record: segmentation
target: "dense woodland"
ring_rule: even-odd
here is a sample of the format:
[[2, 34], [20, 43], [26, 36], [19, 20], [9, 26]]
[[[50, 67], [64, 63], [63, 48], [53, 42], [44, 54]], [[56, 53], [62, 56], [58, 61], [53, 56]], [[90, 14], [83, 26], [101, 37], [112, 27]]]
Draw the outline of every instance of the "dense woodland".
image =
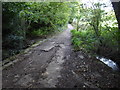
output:
[[71, 5], [70, 7], [69, 3], [62, 3], [52, 2], [48, 3], [44, 2], [39, 3], [35, 2], [5, 2], [7, 3], [2, 3], [3, 19], [3, 58], [5, 58], [20, 52], [23, 48], [26, 48], [29, 43], [28, 42], [31, 38], [35, 38], [39, 37], [40, 38], [44, 38], [48, 35], [55, 32], [56, 31], [58, 31], [65, 27], [67, 25], [70, 18], [71, 13]]
[[72, 24], [75, 28], [75, 29], [71, 31], [72, 35], [72, 37], [71, 41], [75, 51], [82, 50], [88, 52], [86, 53], [91, 53], [95, 55], [99, 55], [104, 56], [110, 58], [114, 60], [119, 60], [119, 54], [120, 46], [118, 42], [120, 37], [118, 30], [118, 26], [114, 11], [105, 12], [102, 8], [102, 7], [106, 7], [105, 4], [101, 3], [92, 3], [92, 7], [87, 7], [86, 5], [79, 2], [3, 2], [2, 5], [2, 15], [3, 32], [2, 30], [3, 36], [2, 46], [3, 50], [3, 59], [7, 58], [14, 55], [18, 53], [22, 50], [28, 47], [30, 43], [28, 42], [32, 39], [39, 38], [46, 38], [50, 35], [58, 31], [61, 31], [66, 28], [68, 23]]

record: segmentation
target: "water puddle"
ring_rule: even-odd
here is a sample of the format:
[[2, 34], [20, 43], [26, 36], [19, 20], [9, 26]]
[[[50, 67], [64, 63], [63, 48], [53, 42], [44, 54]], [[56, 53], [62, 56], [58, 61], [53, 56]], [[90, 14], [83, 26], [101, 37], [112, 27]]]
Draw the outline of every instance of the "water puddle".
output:
[[119, 68], [117, 64], [113, 61], [109, 59], [105, 59], [107, 58], [97, 56], [96, 58], [104, 63], [108, 66], [112, 68], [113, 70], [118, 71], [119, 71]]

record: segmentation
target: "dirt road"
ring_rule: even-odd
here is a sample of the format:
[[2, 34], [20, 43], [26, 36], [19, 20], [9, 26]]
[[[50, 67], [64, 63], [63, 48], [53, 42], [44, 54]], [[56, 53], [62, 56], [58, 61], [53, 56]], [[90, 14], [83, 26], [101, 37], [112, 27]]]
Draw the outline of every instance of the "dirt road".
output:
[[71, 51], [71, 45], [70, 38], [71, 40], [70, 30], [74, 28], [70, 25], [68, 25], [68, 29], [63, 32], [60, 34], [52, 38], [40, 45], [34, 48], [28, 53], [23, 56], [19, 57], [20, 60], [21, 58], [24, 59], [14, 65], [10, 67], [9, 67], [5, 70], [3, 70], [3, 88], [12, 87], [10, 88], [21, 87], [35, 87], [39, 88], [46, 87], [55, 87], [55, 86], [57, 83], [57, 78], [60, 77], [60, 70], [62, 69], [61, 65], [64, 61], [64, 59], [65, 57], [70, 55]]
[[52, 88], [50, 87], [59, 88], [63, 88], [61, 87], [68, 88], [105, 88], [114, 87], [118, 88], [120, 85], [120, 73], [118, 72], [113, 71], [113, 70], [104, 64], [93, 57], [92, 57], [81, 51], [77, 52], [72, 51], [71, 42], [71, 37], [70, 30], [72, 30], [74, 28], [70, 25], [68, 25], [68, 29], [56, 36], [50, 39], [42, 44], [35, 47], [26, 54], [21, 56], [17, 58], [22, 60], [13, 65], [3, 70], [3, 88]]

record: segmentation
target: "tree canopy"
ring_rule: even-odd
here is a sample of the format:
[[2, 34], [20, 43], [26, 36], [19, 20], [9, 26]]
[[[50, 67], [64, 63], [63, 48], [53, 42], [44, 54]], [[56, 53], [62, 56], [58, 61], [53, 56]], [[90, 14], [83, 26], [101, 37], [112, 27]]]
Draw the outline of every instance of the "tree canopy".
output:
[[28, 47], [28, 42], [31, 38], [35, 38], [37, 37], [41, 38], [45, 38], [49, 35], [61, 30], [66, 27], [68, 23], [71, 23], [76, 29], [71, 31], [72, 33], [72, 42], [76, 50], [80, 50], [83, 49], [89, 52], [95, 52], [101, 54], [109, 54], [109, 56], [113, 54], [118, 53], [120, 48], [119, 43], [119, 32], [115, 15], [113, 11], [106, 12], [101, 8], [106, 6], [104, 5], [106, 4], [98, 3], [94, 3], [90, 4], [93, 6], [89, 7], [85, 6], [87, 5], [80, 2], [4, 2], [2, 3], [3, 9], [2, 7], [3, 17], [2, 21], [3, 25], [3, 43], [2, 41], [3, 47], [3, 58], [6, 58], [17, 53], [18, 53], [24, 48]]

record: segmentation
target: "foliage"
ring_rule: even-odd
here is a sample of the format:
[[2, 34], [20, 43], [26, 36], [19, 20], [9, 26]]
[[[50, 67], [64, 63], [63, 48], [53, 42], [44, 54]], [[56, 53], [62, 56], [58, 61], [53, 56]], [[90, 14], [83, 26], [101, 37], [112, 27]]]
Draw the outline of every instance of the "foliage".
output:
[[[27, 45], [25, 45], [28, 39], [32, 37], [41, 36], [39, 37], [44, 37], [58, 30], [58, 28], [66, 26], [70, 18], [70, 16], [69, 18], [71, 10], [70, 5], [72, 3], [60, 2], [3, 2], [2, 4], [3, 8], [2, 9], [3, 19], [2, 24], [3, 22], [3, 51], [7, 49], [7, 50], [11, 49], [20, 51], [20, 50], [26, 46]], [[3, 52], [3, 58], [4, 56], [5, 58], [4, 54]], [[12, 52], [8, 54], [12, 55], [11, 54]], [[14, 56], [14, 53], [13, 54]]]
[[80, 2], [3, 2], [2, 5], [3, 6], [2, 10], [3, 18], [2, 16], [3, 32], [3, 42], [2, 40], [3, 48], [3, 58], [13, 55], [17, 53], [26, 47], [26, 43], [29, 38], [36, 37], [46, 37], [50, 34], [60, 30], [60, 28], [64, 28], [68, 23], [72, 23], [76, 29], [71, 31], [72, 35], [72, 42], [76, 50], [80, 50], [83, 49], [89, 52], [103, 53], [103, 55], [105, 51], [107, 53], [111, 52], [112, 54], [118, 51], [119, 44], [118, 42], [120, 37], [118, 32], [117, 23], [114, 13], [111, 11], [107, 13], [103, 10], [100, 8], [104, 6], [104, 4], [98, 3], [94, 3], [93, 2], [92, 7], [87, 7], [83, 4]]
[[[81, 49], [83, 50], [87, 50], [89, 52], [94, 52], [92, 51], [97, 52], [98, 48], [100, 48], [100, 43], [96, 37], [95, 34], [92, 29], [87, 29], [89, 30], [79, 30], [81, 31], [73, 30], [71, 31], [72, 35], [72, 42], [74, 46], [75, 50], [81, 50]], [[117, 51], [117, 46], [118, 46], [116, 38], [117, 38], [117, 34], [116, 34], [115, 30], [117, 30], [117, 26], [116, 28], [114, 27], [115, 28], [111, 28], [111, 32], [110, 32], [106, 30], [105, 29], [106, 28], [103, 28], [104, 30], [101, 31], [101, 36], [103, 44], [102, 44], [101, 48], [109, 48], [110, 50]]]
[[[112, 12], [114, 11], [106, 12], [103, 10], [101, 10], [101, 8], [104, 4], [97, 3], [93, 3], [92, 6], [93, 7], [88, 8], [84, 7], [78, 8], [81, 9], [81, 13], [78, 13], [78, 14], [80, 18], [78, 18], [80, 23], [73, 23], [78, 26], [78, 30], [76, 27], [76, 29], [71, 31], [72, 35], [72, 42], [75, 49], [76, 50], [86, 50], [84, 51], [95, 53], [109, 56], [115, 54], [117, 54], [119, 45], [118, 42], [118, 30], [116, 18], [114, 13]], [[85, 12], [82, 12], [83, 11]]]
[[70, 31], [72, 32], [72, 42], [76, 50], [82, 50], [80, 49], [85, 50], [86, 49], [88, 51], [95, 49], [96, 48], [93, 48], [96, 41], [97, 43], [97, 40], [96, 40], [94, 32], [92, 30], [88, 30], [84, 31], [84, 30], [79, 31], [75, 30]]

